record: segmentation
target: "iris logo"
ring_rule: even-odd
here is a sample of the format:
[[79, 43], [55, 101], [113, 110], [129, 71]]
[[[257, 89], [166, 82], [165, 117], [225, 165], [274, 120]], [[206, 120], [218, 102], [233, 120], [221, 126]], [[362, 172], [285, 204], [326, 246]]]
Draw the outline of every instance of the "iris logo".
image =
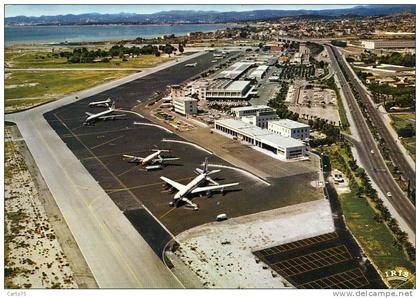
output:
[[407, 280], [409, 276], [409, 272], [405, 270], [399, 269], [397, 270], [389, 270], [385, 272], [386, 278], [388, 281], [397, 280], [405, 281]]
[[414, 276], [410, 272], [403, 268], [396, 268], [394, 269], [385, 271], [385, 277], [388, 282], [392, 287], [393, 288], [405, 288], [410, 285], [410, 283], [414, 285], [413, 280], [414, 282]]

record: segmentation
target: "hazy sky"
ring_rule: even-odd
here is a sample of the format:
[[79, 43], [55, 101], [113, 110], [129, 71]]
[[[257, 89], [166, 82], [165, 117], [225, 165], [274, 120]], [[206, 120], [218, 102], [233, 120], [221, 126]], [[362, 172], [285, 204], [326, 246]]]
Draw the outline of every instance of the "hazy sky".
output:
[[123, 12], [128, 13], [153, 13], [168, 10], [198, 10], [231, 11], [242, 11], [264, 9], [295, 10], [296, 9], [311, 9], [316, 10], [334, 8], [348, 8], [356, 5], [219, 5], [165, 5], [159, 4], [161, 5], [6, 5], [5, 12], [5, 16], [9, 17], [21, 15], [30, 16], [52, 15], [69, 14], [98, 13], [119, 13]]

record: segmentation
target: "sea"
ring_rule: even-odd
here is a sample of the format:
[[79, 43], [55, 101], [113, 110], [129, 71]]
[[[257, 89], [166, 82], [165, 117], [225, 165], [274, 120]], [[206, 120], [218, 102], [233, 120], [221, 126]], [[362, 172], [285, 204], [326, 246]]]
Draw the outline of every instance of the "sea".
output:
[[18, 44], [52, 44], [66, 42], [82, 42], [105, 41], [116, 41], [126, 39], [134, 39], [138, 37], [147, 38], [152, 38], [164, 35], [174, 34], [177, 36], [186, 34], [190, 32], [208, 32], [226, 28], [234, 24], [175, 24], [173, 25], [86, 25], [64, 26], [21, 26], [5, 27], [5, 45], [10, 46]]

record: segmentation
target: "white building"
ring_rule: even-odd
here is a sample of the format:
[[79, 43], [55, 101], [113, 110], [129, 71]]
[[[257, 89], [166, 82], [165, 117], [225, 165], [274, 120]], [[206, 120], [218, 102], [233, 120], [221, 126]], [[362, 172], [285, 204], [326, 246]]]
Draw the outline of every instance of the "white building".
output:
[[218, 79], [219, 78], [234, 80], [236, 79], [251, 67], [256, 63], [252, 62], [236, 62], [229, 67], [218, 75]]
[[170, 95], [172, 98], [172, 99], [176, 98], [180, 98], [185, 96], [185, 91], [182, 87], [181, 85], [171, 85], [170, 87], [171, 91]]
[[175, 112], [179, 113], [183, 115], [192, 115], [197, 114], [197, 99], [196, 99], [189, 97], [178, 97], [172, 99], [172, 102]]
[[231, 110], [232, 113], [234, 113], [236, 118], [241, 118], [245, 116], [248, 116], [255, 115], [259, 112], [272, 112], [276, 111], [272, 108], [268, 106], [264, 105], [257, 105], [255, 106], [249, 106], [233, 108]]
[[264, 129], [268, 128], [268, 125], [269, 121], [273, 121], [279, 119], [275, 111], [269, 111], [267, 112], [257, 112], [256, 115], [244, 116], [241, 119], [242, 121]]
[[205, 93], [206, 100], [244, 100], [249, 97], [251, 92], [254, 88], [249, 81], [243, 81], [217, 80], [207, 87], [206, 94]]
[[291, 138], [284, 137], [266, 130], [244, 122], [240, 120], [232, 119], [215, 120], [215, 131], [222, 134], [231, 136], [231, 137], [255, 146], [263, 152], [271, 153], [274, 154], [281, 159], [289, 159], [298, 158], [304, 156], [306, 149], [305, 144], [301, 141]]
[[191, 94], [195, 94], [197, 95], [199, 100], [206, 100], [206, 93], [207, 87], [209, 84], [210, 83], [206, 80], [196, 80], [198, 81], [194, 81], [189, 84], [191, 88]]
[[302, 53], [296, 52], [293, 57], [290, 61], [290, 63], [299, 64], [303, 63], [302, 62], [303, 57]]
[[253, 79], [261, 80], [266, 73], [269, 67], [265, 65], [260, 65], [262, 66], [259, 66], [253, 71], [251, 73], [248, 77], [248, 78]]
[[415, 48], [416, 46], [416, 42], [413, 38], [413, 40], [366, 40], [361, 42], [363, 47], [367, 49], [379, 49], [384, 48], [382, 49], [391, 48]]
[[190, 97], [185, 96], [185, 90], [179, 85], [172, 85], [171, 88], [171, 93], [170, 95], [175, 112], [179, 113], [183, 115], [190, 115], [197, 114], [197, 99]]
[[299, 45], [299, 53], [301, 53], [303, 55], [309, 55], [310, 53], [310, 49], [305, 45], [307, 44], [301, 43]]
[[280, 119], [282, 120], [268, 121], [268, 130], [279, 135], [287, 137], [296, 139], [305, 140], [309, 137], [310, 130], [310, 126], [306, 124], [291, 120], [287, 119]]

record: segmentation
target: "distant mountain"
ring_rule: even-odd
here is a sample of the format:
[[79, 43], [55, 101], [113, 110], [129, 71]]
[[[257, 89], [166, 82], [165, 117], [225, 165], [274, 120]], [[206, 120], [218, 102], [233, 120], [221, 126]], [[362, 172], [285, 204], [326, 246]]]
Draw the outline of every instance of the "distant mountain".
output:
[[78, 25], [101, 24], [142, 24], [183, 23], [219, 23], [264, 20], [290, 16], [301, 16], [310, 15], [312, 19], [314, 16], [337, 17], [348, 15], [359, 16], [370, 16], [387, 15], [405, 12], [415, 13], [415, 4], [409, 5], [370, 5], [356, 6], [352, 8], [340, 9], [310, 10], [263, 10], [222, 12], [210, 11], [200, 11], [182, 10], [166, 11], [150, 14], [120, 13], [118, 14], [106, 14], [92, 13], [75, 15], [73, 14], [51, 16], [29, 17], [25, 16], [5, 17], [5, 26], [32, 25]]

